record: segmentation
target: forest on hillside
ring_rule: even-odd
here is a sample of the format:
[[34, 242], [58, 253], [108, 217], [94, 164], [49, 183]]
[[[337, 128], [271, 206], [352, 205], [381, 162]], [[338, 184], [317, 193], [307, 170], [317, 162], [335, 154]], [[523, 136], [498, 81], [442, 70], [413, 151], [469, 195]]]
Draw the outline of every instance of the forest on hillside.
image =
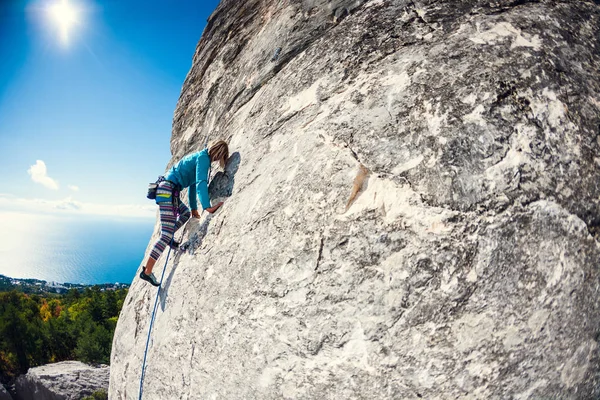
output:
[[19, 375], [27, 372], [28, 368], [54, 362], [69, 360], [77, 360], [88, 363], [109, 364], [112, 340], [118, 316], [127, 293], [127, 288], [112, 290], [93, 285], [82, 290], [72, 289], [63, 294], [43, 293], [30, 294], [15, 290], [0, 293], [0, 381], [7, 383]]

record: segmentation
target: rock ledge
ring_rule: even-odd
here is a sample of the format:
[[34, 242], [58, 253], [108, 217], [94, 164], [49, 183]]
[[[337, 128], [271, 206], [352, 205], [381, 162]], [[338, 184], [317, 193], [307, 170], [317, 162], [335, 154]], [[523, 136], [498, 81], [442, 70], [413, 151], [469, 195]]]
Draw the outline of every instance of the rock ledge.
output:
[[21, 400], [77, 400], [90, 395], [94, 392], [103, 389], [108, 389], [110, 372], [108, 366], [104, 365], [98, 367], [94, 367], [77, 361], [67, 361], [42, 366], [29, 369], [28, 374], [18, 377], [16, 383], [16, 390], [17, 394]]

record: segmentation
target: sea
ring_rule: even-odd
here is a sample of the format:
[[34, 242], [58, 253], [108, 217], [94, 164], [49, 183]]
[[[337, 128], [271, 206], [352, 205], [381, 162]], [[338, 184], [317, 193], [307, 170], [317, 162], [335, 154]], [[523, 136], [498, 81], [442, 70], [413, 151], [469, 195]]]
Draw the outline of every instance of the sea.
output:
[[137, 270], [144, 260], [144, 254], [153, 232], [155, 220], [151, 219], [140, 219], [90, 216], [40, 215], [0, 211], [0, 274], [13, 278], [32, 278], [60, 283], [99, 284], [104, 283], [131, 283]]

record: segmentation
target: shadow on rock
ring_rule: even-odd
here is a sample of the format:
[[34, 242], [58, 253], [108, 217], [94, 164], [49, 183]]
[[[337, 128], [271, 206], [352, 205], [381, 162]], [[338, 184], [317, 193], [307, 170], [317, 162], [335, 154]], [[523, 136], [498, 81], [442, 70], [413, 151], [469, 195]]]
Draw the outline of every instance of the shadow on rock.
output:
[[230, 197], [232, 194], [235, 181], [235, 175], [238, 171], [241, 160], [240, 152], [234, 152], [229, 158], [224, 170], [216, 173], [209, 185], [208, 189], [211, 200], [215, 199]]
[[[200, 220], [192, 218], [187, 224], [186, 230], [189, 230], [187, 241], [181, 244], [187, 246], [189, 250], [186, 251], [191, 255], [201, 246], [203, 240], [207, 233], [209, 224], [213, 216], [212, 214], [208, 214], [204, 220], [200, 223]], [[168, 276], [163, 285], [160, 295], [160, 302], [162, 311], [165, 310], [171, 282], [179, 263], [181, 257], [184, 252], [180, 251], [175, 251], [173, 260], [173, 264]]]
[[[217, 172], [211, 181], [208, 189], [210, 198], [213, 202], [218, 199], [222, 199], [231, 196], [235, 181], [235, 174], [237, 173], [241, 159], [239, 152], [235, 152], [230, 157], [224, 171]], [[193, 218], [187, 222], [185, 229], [188, 233], [188, 239], [181, 243], [181, 247], [186, 249], [186, 253], [193, 255], [197, 249], [201, 246], [208, 231], [208, 227], [214, 215], [208, 213], [202, 222]], [[171, 282], [180, 261], [183, 251], [176, 251], [173, 259], [173, 263], [172, 267], [160, 293], [160, 302], [162, 311], [165, 311]]]

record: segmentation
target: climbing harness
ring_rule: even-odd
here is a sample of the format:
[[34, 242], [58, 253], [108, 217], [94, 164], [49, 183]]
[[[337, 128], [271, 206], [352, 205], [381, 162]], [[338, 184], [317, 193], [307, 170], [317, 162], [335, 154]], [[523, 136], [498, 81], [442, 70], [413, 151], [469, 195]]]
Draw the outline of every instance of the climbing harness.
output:
[[159, 176], [156, 182], [148, 184], [147, 198], [152, 200], [156, 199], [157, 192], [159, 184], [166, 179], [163, 176]]
[[180, 215], [179, 211], [180, 201], [181, 203], [180, 194], [180, 190], [179, 188], [175, 183], [172, 192], [172, 200], [173, 212], [175, 216], [176, 220]]

